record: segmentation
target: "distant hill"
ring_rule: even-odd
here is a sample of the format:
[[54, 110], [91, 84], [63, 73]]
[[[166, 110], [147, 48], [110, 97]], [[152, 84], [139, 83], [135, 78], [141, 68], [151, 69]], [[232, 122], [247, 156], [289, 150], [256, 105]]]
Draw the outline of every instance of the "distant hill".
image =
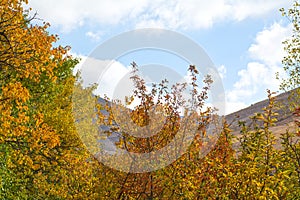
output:
[[[278, 140], [280, 136], [280, 135], [286, 131], [286, 129], [290, 128], [294, 126], [294, 121], [293, 114], [289, 111], [288, 106], [288, 99], [291, 93], [292, 92], [286, 92], [276, 96], [275, 100], [279, 106], [274, 108], [274, 111], [278, 113], [276, 125], [275, 127], [271, 127], [270, 129], [275, 135]], [[261, 101], [254, 104], [248, 107], [227, 115], [226, 114], [225, 118], [230, 125], [231, 123], [230, 127], [233, 131], [233, 135], [237, 137], [237, 139], [240, 135], [239, 132], [238, 121], [245, 121], [247, 125], [251, 125], [251, 121], [250, 117], [254, 115], [256, 113], [262, 113], [263, 111], [262, 109], [268, 106], [269, 102], [267, 98], [266, 100]], [[114, 142], [118, 140], [119, 135], [117, 134], [113, 134], [107, 138], [111, 141], [109, 142]], [[105, 100], [101, 98], [97, 99], [101, 104], [105, 104]], [[238, 142], [234, 140], [234, 146], [236, 147], [238, 146]], [[102, 127], [103, 130], [106, 127]], [[108, 141], [104, 141], [102, 142], [106, 142]]]
[[[269, 129], [275, 134], [275, 135], [278, 140], [280, 136], [283, 133], [288, 129], [295, 126], [292, 112], [288, 109], [288, 99], [291, 94], [291, 92], [285, 92], [275, 97], [275, 101], [279, 106], [274, 107], [274, 111], [278, 113], [277, 119], [276, 126]], [[225, 116], [225, 118], [230, 125], [231, 123], [231, 126], [230, 126], [233, 131], [233, 135], [239, 137], [239, 132], [238, 121], [245, 121], [247, 125], [251, 125], [251, 119], [248, 119], [256, 113], [262, 113], [263, 111], [262, 109], [268, 106], [269, 102], [268, 98], [265, 100], [261, 101], [254, 104], [248, 107], [235, 112]]]
[[[250, 117], [256, 113], [263, 112], [262, 109], [268, 106], [269, 102], [268, 98], [265, 100], [261, 101], [254, 104], [248, 107], [235, 112], [227, 115], [225, 117], [228, 122], [230, 122], [236, 119], [249, 123], [250, 121], [249, 117]], [[288, 98], [291, 92], [285, 92], [275, 97], [275, 101], [280, 104], [280, 108], [275, 108], [275, 112], [279, 113], [277, 125], [284, 125], [292, 121], [292, 113], [289, 111], [288, 106]]]

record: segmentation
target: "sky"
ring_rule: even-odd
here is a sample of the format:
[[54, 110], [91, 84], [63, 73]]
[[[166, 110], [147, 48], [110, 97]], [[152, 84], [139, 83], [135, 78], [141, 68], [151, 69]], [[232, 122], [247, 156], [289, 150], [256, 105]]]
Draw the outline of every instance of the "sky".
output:
[[[282, 43], [292, 32], [292, 27], [287, 19], [281, 16], [280, 7], [289, 8], [292, 4], [292, 0], [172, 0], [168, 1], [158, 0], [71, 0], [28, 0], [33, 12], [38, 12], [37, 17], [51, 24], [49, 33], [58, 34], [60, 39], [58, 44], [71, 46], [71, 52], [74, 56], [82, 58], [81, 65], [97, 47], [106, 41], [122, 33], [142, 28], [159, 28], [174, 31], [187, 37], [202, 47], [210, 58], [218, 71], [221, 78], [225, 93], [226, 109], [227, 114], [244, 108], [267, 97], [266, 88], [277, 92], [280, 84], [275, 75], [278, 71], [281, 76], [285, 76], [282, 66], [281, 61], [285, 54]], [[151, 63], [157, 63], [163, 65], [174, 66], [175, 70], [183, 76], [186, 76], [187, 63], [180, 58], [162, 51], [145, 49], [139, 51], [135, 51], [117, 58], [113, 63], [102, 80], [101, 87], [101, 93], [111, 95], [113, 90], [117, 87], [118, 83], [128, 72], [128, 67], [133, 60], [140, 65], [145, 65]], [[108, 60], [97, 60], [96, 63], [108, 63]]]

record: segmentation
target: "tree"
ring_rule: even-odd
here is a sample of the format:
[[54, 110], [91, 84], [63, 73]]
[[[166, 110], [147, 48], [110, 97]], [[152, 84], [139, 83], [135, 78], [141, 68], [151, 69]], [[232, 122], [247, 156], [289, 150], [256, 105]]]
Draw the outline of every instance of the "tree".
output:
[[92, 197], [96, 198], [94, 191], [95, 172], [93, 167], [97, 166], [96, 160], [91, 159], [89, 153], [79, 139], [74, 124], [74, 119], [72, 115], [72, 103], [71, 99], [75, 78], [72, 74], [72, 69], [78, 62], [67, 55], [68, 47], [53, 47], [53, 43], [57, 41], [57, 36], [51, 35], [46, 31], [50, 24], [45, 23], [41, 26], [31, 24], [34, 17], [29, 17], [30, 12], [23, 9], [23, 4], [28, 2], [21, 0], [5, 0], [0, 3], [0, 104], [0, 172], [1, 176], [0, 185], [0, 199], [63, 199], [77, 198], [82, 199]]
[[281, 80], [280, 89], [287, 91], [288, 90], [295, 89], [291, 92], [290, 99], [290, 108], [293, 113], [295, 109], [299, 107], [300, 102], [299, 101], [299, 96], [300, 92], [299, 88], [300, 84], [300, 67], [299, 63], [300, 59], [300, 52], [299, 48], [300, 42], [300, 20], [299, 22], [300, 13], [299, 9], [300, 5], [299, 1], [295, 0], [291, 8], [287, 9], [280, 9], [282, 16], [285, 16], [293, 26], [292, 35], [286, 40], [282, 43], [285, 45], [284, 49], [287, 54], [282, 60], [283, 68], [288, 76], [286, 79]]
[[289, 38], [285, 41], [282, 43], [285, 45], [284, 49], [287, 53], [287, 54], [282, 61], [284, 68], [288, 75], [288, 78], [282, 81], [281, 86], [282, 89], [291, 89], [299, 87], [300, 83], [300, 65], [299, 67], [300, 55], [299, 57], [300, 52], [299, 48], [300, 42], [300, 28], [299, 19], [300, 13], [299, 9], [300, 5], [298, 1], [296, 0], [295, 0], [292, 7], [287, 10], [283, 8], [281, 9], [280, 10], [283, 16], [286, 16], [288, 20], [292, 23], [293, 27], [293, 31], [291, 37]]
[[[270, 128], [275, 124], [277, 115], [274, 111], [274, 97], [268, 91], [269, 103], [262, 113], [253, 115], [251, 126], [240, 121], [240, 151], [232, 148], [233, 138], [230, 128], [226, 121], [221, 121], [211, 108], [204, 107], [212, 80], [208, 75], [201, 86], [198, 82], [198, 69], [192, 65], [188, 69], [191, 75], [191, 83], [178, 83], [170, 87], [167, 80], [163, 80], [158, 84], [154, 84], [148, 90], [145, 82], [138, 74], [138, 66], [133, 62], [132, 80], [135, 86], [132, 96], [127, 97], [125, 105], [118, 101], [101, 100], [92, 93], [96, 86], [83, 88], [80, 79], [73, 75], [73, 68], [79, 62], [68, 55], [68, 47], [52, 47], [58, 38], [46, 32], [50, 24], [45, 23], [41, 26], [31, 24], [34, 17], [21, 6], [27, 1], [17, 0], [3, 0], [0, 4], [0, 161], [0, 199], [298, 199], [300, 192], [300, 159], [299, 132], [287, 130], [282, 136], [282, 149], [274, 149], [275, 138]], [[283, 61], [285, 68], [290, 74], [289, 79], [282, 83], [282, 88], [292, 88], [299, 85], [298, 48], [299, 44], [298, 36], [299, 5], [296, 0], [293, 7], [286, 13], [282, 9], [283, 14], [289, 16], [294, 24], [294, 33], [291, 39], [285, 42], [288, 55]], [[116, 151], [111, 154], [104, 153], [99, 141], [113, 134], [117, 134], [118, 139], [115, 143]], [[188, 90], [191, 98], [186, 102], [183, 93]], [[136, 100], [140, 103], [131, 110], [127, 108]], [[300, 116], [299, 109], [295, 109], [294, 116]], [[121, 151], [127, 152], [127, 156], [119, 157]], [[214, 124], [213, 134], [207, 128]], [[300, 105], [294, 101], [294, 108]], [[154, 152], [161, 153], [160, 149], [164, 149], [163, 155]], [[147, 155], [146, 159], [141, 159], [143, 154]], [[108, 166], [116, 166], [115, 170]]]
[[283, 134], [281, 136], [282, 143], [283, 149], [282, 154], [284, 161], [286, 169], [289, 173], [289, 181], [286, 185], [293, 188], [290, 193], [289, 198], [299, 198], [300, 176], [299, 167], [300, 169], [300, 155], [299, 128], [300, 126], [298, 117], [300, 116], [300, 103], [299, 99], [300, 91], [299, 84], [300, 86], [300, 65], [299, 67], [300, 55], [299, 47], [300, 41], [300, 23], [299, 19], [300, 15], [300, 11], [299, 9], [300, 5], [299, 1], [295, 0], [291, 8], [287, 9], [282, 8], [281, 11], [283, 16], [284, 16], [291, 22], [293, 26], [293, 30], [292, 34], [289, 39], [284, 42], [285, 46], [284, 50], [285, 50], [287, 54], [284, 58], [282, 62], [284, 66], [284, 70], [288, 73], [288, 78], [282, 81], [281, 85], [281, 89], [294, 89], [291, 93], [289, 100], [290, 109], [294, 116], [296, 129], [288, 130]]
[[247, 126], [244, 122], [240, 122], [240, 129], [241, 137], [239, 138], [240, 142], [240, 154], [236, 160], [235, 167], [231, 181], [232, 189], [231, 198], [238, 199], [286, 199], [289, 191], [286, 187], [287, 181], [286, 170], [284, 169], [280, 151], [274, 147], [276, 141], [275, 137], [270, 128], [275, 125], [277, 113], [274, 111], [275, 107], [275, 99], [270, 91], [268, 91], [268, 95], [269, 103], [267, 107], [263, 109], [263, 113], [258, 113], [253, 116], [251, 126]]
[[[199, 180], [195, 178], [201, 175], [199, 167], [210, 159], [203, 159], [204, 154], [216, 143], [218, 134], [206, 135], [206, 128], [210, 123], [217, 122], [213, 120], [215, 116], [210, 108], [204, 109], [204, 104], [207, 97], [208, 90], [212, 82], [209, 76], [204, 80], [204, 86], [200, 92], [197, 80], [198, 71], [195, 66], [191, 65], [188, 70], [191, 74], [190, 93], [191, 97], [188, 103], [183, 99], [183, 92], [189, 90], [186, 83], [177, 83], [169, 88], [167, 79], [158, 84], [153, 84], [151, 88], [147, 90], [145, 82], [138, 74], [138, 68], [135, 62], [131, 64], [133, 69], [131, 78], [135, 87], [132, 96], [126, 97], [126, 105], [123, 105], [120, 101], [110, 101], [107, 99], [105, 104], [98, 104], [99, 125], [105, 127], [100, 134], [109, 136], [117, 133], [119, 140], [114, 144], [120, 149], [127, 151], [128, 155], [118, 158], [118, 150], [115, 158], [111, 159], [112, 155], [108, 155], [108, 159], [112, 163], [119, 163], [121, 172], [114, 172], [117, 179], [114, 196], [110, 196], [110, 198], [121, 199], [149, 199], [174, 198], [178, 197], [183, 198], [190, 198], [197, 197], [197, 191]], [[225, 153], [226, 149], [230, 149], [230, 142], [223, 143], [224, 135], [216, 147], [224, 146], [224, 148], [216, 148], [214, 156], [219, 155], [221, 163], [226, 157], [223, 153], [232, 155], [230, 150]], [[154, 154], [171, 143], [174, 142], [170, 147], [165, 149], [165, 156]], [[125, 107], [138, 99], [140, 103], [132, 110]], [[143, 160], [137, 154], [149, 153], [150, 158]], [[188, 137], [192, 137], [191, 144], [185, 149], [184, 144]], [[100, 160], [105, 160], [106, 153], [98, 154]], [[185, 108], [185, 113], [183, 118], [179, 112], [181, 107]], [[162, 163], [167, 163], [162, 167], [154, 168]], [[192, 129], [192, 134], [187, 131]]]

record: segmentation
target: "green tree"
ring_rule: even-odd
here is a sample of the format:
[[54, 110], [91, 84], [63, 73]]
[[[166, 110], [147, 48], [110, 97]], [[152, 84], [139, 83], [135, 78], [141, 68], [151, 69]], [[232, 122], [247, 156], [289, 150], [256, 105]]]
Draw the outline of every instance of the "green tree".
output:
[[281, 9], [280, 10], [283, 16], [287, 17], [287, 18], [293, 26], [292, 36], [282, 43], [285, 45], [284, 50], [285, 50], [287, 54], [282, 61], [284, 68], [288, 75], [288, 78], [282, 81], [281, 85], [281, 89], [293, 89], [299, 87], [300, 83], [300, 67], [299, 63], [300, 59], [300, 52], [299, 48], [300, 42], [300, 26], [299, 21], [300, 13], [299, 9], [300, 5], [298, 1], [296, 0], [295, 0], [292, 7], [288, 9], [287, 10], [283, 8]]
[[282, 16], [285, 16], [293, 26], [292, 35], [288, 39], [283, 42], [284, 46], [284, 49], [287, 54], [282, 60], [283, 68], [287, 74], [287, 78], [281, 80], [280, 89], [285, 91], [294, 89], [291, 93], [289, 102], [292, 112], [299, 107], [300, 103], [299, 99], [300, 91], [299, 87], [300, 85], [300, 52], [299, 48], [300, 42], [300, 20], [299, 22], [300, 13], [299, 9], [300, 5], [299, 1], [295, 0], [291, 8], [285, 9], [284, 8], [280, 9]]
[[300, 103], [299, 99], [300, 91], [299, 84], [300, 86], [300, 67], [299, 63], [300, 59], [300, 52], [299, 48], [300, 42], [300, 23], [299, 19], [300, 15], [300, 5], [298, 0], [295, 0], [291, 8], [287, 9], [282, 8], [281, 11], [283, 16], [284, 16], [292, 23], [293, 27], [292, 35], [284, 43], [285, 47], [284, 49], [287, 54], [282, 61], [284, 68], [288, 75], [287, 79], [283, 80], [281, 84], [281, 89], [286, 90], [293, 89], [290, 96], [289, 101], [290, 109], [294, 116], [294, 120], [296, 128], [288, 129], [285, 133], [281, 135], [282, 147], [283, 147], [282, 156], [285, 168], [288, 171], [289, 181], [286, 185], [290, 190], [289, 198], [299, 198], [300, 190], [299, 191], [300, 183], [300, 147], [299, 136], [300, 138], [299, 129], [300, 125], [298, 117], [300, 116]]
[[277, 113], [274, 111], [275, 99], [270, 91], [268, 91], [269, 105], [263, 109], [263, 113], [258, 113], [253, 116], [251, 126], [245, 124], [245, 122], [240, 122], [240, 146], [239, 155], [236, 161], [232, 182], [231, 181], [232, 189], [231, 198], [238, 199], [286, 199], [289, 191], [286, 187], [287, 181], [286, 171], [283, 168], [283, 160], [282, 162], [280, 151], [274, 147], [276, 140], [274, 135], [270, 129], [271, 127], [275, 126]]

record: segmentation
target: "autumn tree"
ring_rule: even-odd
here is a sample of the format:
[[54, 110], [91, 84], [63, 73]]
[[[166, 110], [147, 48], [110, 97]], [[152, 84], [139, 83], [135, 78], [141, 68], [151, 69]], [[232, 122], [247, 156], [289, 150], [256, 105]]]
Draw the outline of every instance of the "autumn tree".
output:
[[285, 166], [289, 173], [289, 181], [286, 185], [292, 187], [289, 198], [299, 198], [299, 187], [300, 175], [299, 171], [300, 167], [300, 156], [299, 127], [300, 106], [299, 98], [300, 92], [299, 86], [300, 84], [300, 68], [299, 64], [300, 58], [299, 46], [300, 42], [300, 25], [299, 21], [300, 13], [300, 5], [299, 1], [295, 0], [291, 8], [285, 9], [283, 8], [280, 10], [283, 16], [285, 16], [293, 26], [292, 34], [284, 43], [285, 47], [284, 49], [287, 54], [282, 61], [283, 66], [285, 71], [288, 75], [286, 79], [282, 81], [281, 85], [281, 89], [286, 90], [293, 89], [289, 98], [290, 109], [293, 115], [295, 126], [289, 129], [287, 129], [285, 133], [281, 135], [281, 139], [283, 148], [282, 154], [285, 164]]
[[0, 105], [0, 172], [1, 176], [0, 185], [0, 199], [49, 199], [92, 198], [94, 194], [93, 173], [94, 160], [87, 161], [90, 157], [89, 153], [84, 147], [77, 135], [72, 114], [72, 103], [71, 99], [75, 77], [72, 74], [72, 69], [78, 62], [67, 55], [68, 47], [52, 47], [57, 40], [57, 36], [49, 34], [47, 30], [49, 24], [45, 23], [41, 26], [33, 25], [34, 16], [30, 18], [30, 12], [23, 9], [23, 4], [28, 1], [5, 0], [0, 3]]
[[[124, 150], [129, 153], [120, 157], [116, 149], [115, 156], [102, 153], [96, 155], [100, 161], [104, 161], [107, 155], [109, 161], [108, 165], [114, 166], [122, 172], [115, 171], [115, 177], [120, 178], [116, 185], [117, 196], [112, 196], [109, 198], [124, 199], [137, 199], [188, 198], [193, 198], [198, 196], [197, 191], [201, 175], [200, 166], [204, 163], [203, 158], [208, 151], [217, 143], [219, 134], [218, 131], [222, 131], [220, 120], [213, 112], [212, 108], [204, 108], [210, 86], [212, 81], [208, 75], [200, 92], [198, 84], [198, 70], [192, 64], [188, 69], [191, 75], [192, 82], [188, 85], [187, 83], [178, 83], [172, 86], [168, 86], [168, 80], [163, 80], [157, 84], [153, 84], [151, 88], [147, 89], [145, 81], [138, 74], [138, 68], [135, 62], [131, 64], [133, 69], [131, 78], [135, 87], [133, 91], [133, 95], [126, 97], [125, 106], [119, 101], [109, 101], [107, 98], [106, 103], [98, 103], [98, 114], [99, 122], [104, 128], [101, 132], [102, 135], [118, 134], [118, 141], [114, 143], [118, 149]], [[221, 170], [220, 162], [227, 162], [225, 153], [233, 156], [228, 135], [221, 138], [212, 156], [220, 156], [220, 160], [215, 165]], [[131, 110], [126, 106], [138, 99], [139, 104]], [[207, 131], [207, 127], [212, 123], [216, 123], [214, 132]], [[186, 101], [182, 95], [188, 90], [191, 97]], [[149, 156], [145, 160], [140, 154], [144, 155], [145, 153]], [[185, 108], [184, 113], [180, 113], [180, 108]], [[156, 167], [161, 165], [161, 163], [165, 163], [160, 167]], [[99, 151], [104, 150], [99, 147]], [[159, 150], [165, 148], [163, 152]], [[204, 186], [202, 191], [206, 191]]]
[[[167, 79], [149, 87], [138, 73], [139, 69], [136, 63], [132, 63], [132, 80], [135, 87], [132, 95], [127, 97], [124, 105], [120, 100], [112, 101], [107, 98], [103, 100], [92, 93], [96, 86], [82, 87], [82, 80], [73, 74], [73, 68], [79, 62], [68, 55], [68, 47], [53, 47], [58, 37], [47, 32], [49, 24], [33, 25], [34, 15], [31, 17], [29, 10], [24, 10], [23, 5], [27, 1], [19, 0], [3, 0], [0, 4], [0, 122], [0, 199], [298, 199], [300, 192], [300, 151], [298, 131], [288, 130], [281, 137], [282, 149], [274, 148], [275, 138], [270, 128], [276, 124], [275, 100], [270, 91], [268, 94], [269, 104], [262, 112], [253, 115], [251, 126], [240, 121], [239, 149], [232, 149], [233, 137], [229, 124], [215, 115], [213, 108], [206, 108], [205, 104], [212, 81], [208, 75], [201, 85], [198, 80], [199, 72], [194, 65], [189, 66], [191, 83], [178, 83], [170, 86]], [[283, 63], [289, 75], [288, 79], [283, 81], [281, 87], [287, 89], [297, 88], [299, 84], [299, 21], [299, 3], [295, 1], [293, 7], [287, 11], [282, 10], [283, 14], [290, 19], [294, 26], [293, 35], [285, 44], [288, 55], [284, 58]], [[114, 141], [115, 150], [108, 152], [100, 142], [113, 135], [117, 136]], [[295, 117], [300, 116], [298, 108], [299, 104], [296, 97], [293, 102]], [[139, 103], [132, 109], [128, 109], [137, 99]], [[190, 97], [187, 101], [184, 97], [187, 91]]]
[[246, 125], [245, 122], [239, 122], [240, 128], [240, 135], [239, 139], [240, 143], [240, 149], [232, 171], [232, 178], [229, 183], [231, 187], [230, 197], [234, 199], [285, 199], [290, 191], [286, 187], [287, 181], [286, 172], [283, 168], [280, 151], [275, 148], [276, 139], [270, 128], [275, 126], [277, 113], [275, 111], [275, 99], [270, 91], [268, 91], [268, 95], [269, 103], [267, 107], [263, 108], [263, 112], [254, 114], [251, 118], [252, 120], [251, 125]]

